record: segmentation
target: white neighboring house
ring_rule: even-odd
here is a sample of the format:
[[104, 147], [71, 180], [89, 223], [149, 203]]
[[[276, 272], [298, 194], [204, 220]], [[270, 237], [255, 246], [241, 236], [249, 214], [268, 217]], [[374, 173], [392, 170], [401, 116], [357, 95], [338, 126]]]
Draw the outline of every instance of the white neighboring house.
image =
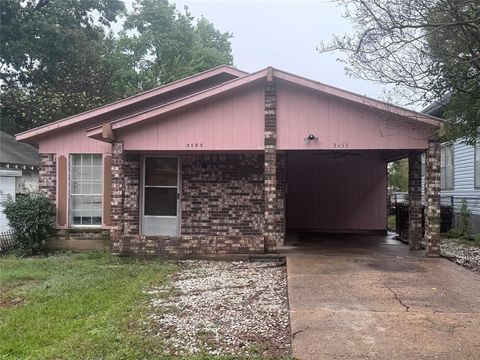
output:
[[[466, 202], [471, 214], [471, 219], [472, 231], [475, 233], [480, 233], [480, 143], [475, 146], [467, 145], [460, 139], [454, 142], [441, 144], [441, 197], [442, 205], [449, 205], [453, 204], [454, 211], [457, 215], [464, 200]], [[434, 103], [422, 111], [422, 112], [442, 118], [444, 106], [442, 103]]]
[[[38, 169], [39, 159], [38, 150], [33, 146], [23, 143], [17, 142], [14, 137], [4, 132], [0, 131], [0, 196], [9, 195], [15, 198], [19, 194], [23, 193], [28, 190], [36, 190], [38, 187]], [[0, 233], [4, 232], [9, 230], [8, 222], [0, 204]]]

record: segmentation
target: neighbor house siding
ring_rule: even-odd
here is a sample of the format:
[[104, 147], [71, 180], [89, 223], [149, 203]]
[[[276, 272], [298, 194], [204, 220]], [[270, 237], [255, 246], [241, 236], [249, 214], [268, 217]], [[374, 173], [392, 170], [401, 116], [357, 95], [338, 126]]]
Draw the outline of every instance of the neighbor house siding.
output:
[[454, 185], [453, 189], [445, 190], [441, 190], [442, 202], [444, 204], [448, 203], [449, 197], [454, 196], [454, 202], [455, 210], [458, 211], [462, 203], [462, 199], [466, 200], [470, 210], [473, 215], [480, 215], [480, 189], [475, 188], [474, 179], [474, 161], [475, 157], [474, 152], [474, 147], [465, 144], [460, 141], [455, 142], [453, 147], [454, 159]]

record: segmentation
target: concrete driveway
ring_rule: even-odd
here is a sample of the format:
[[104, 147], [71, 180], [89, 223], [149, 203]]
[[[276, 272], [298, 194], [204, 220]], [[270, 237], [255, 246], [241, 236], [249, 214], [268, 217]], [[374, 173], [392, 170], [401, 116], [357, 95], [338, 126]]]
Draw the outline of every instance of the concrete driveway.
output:
[[293, 353], [296, 358], [305, 359], [480, 359], [480, 276], [443, 258], [425, 258], [422, 251], [409, 251], [406, 245], [387, 237], [363, 236], [335, 236], [309, 239], [283, 251], [287, 254], [288, 287], [293, 341]]

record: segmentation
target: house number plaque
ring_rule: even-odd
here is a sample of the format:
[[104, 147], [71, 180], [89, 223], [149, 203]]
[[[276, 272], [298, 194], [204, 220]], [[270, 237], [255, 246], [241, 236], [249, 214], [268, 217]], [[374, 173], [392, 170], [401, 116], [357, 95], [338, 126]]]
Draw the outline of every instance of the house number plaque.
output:
[[186, 147], [189, 148], [203, 148], [203, 143], [186, 143]]
[[348, 143], [344, 143], [346, 142], [342, 143], [333, 143], [332, 146], [334, 148], [347, 148], [349, 147]]

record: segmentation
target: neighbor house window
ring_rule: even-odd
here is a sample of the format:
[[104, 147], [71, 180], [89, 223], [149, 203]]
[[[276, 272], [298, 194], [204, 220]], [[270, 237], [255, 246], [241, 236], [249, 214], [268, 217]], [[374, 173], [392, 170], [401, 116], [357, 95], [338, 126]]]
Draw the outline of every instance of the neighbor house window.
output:
[[71, 156], [70, 187], [70, 208], [71, 224], [75, 226], [100, 226], [102, 221], [102, 155], [98, 154], [76, 154]]
[[445, 145], [441, 147], [441, 189], [453, 189], [454, 173], [454, 162], [453, 145]]
[[475, 185], [473, 185], [477, 188], [480, 188], [480, 144], [476, 144], [474, 149], [475, 153], [474, 162], [474, 179]]

